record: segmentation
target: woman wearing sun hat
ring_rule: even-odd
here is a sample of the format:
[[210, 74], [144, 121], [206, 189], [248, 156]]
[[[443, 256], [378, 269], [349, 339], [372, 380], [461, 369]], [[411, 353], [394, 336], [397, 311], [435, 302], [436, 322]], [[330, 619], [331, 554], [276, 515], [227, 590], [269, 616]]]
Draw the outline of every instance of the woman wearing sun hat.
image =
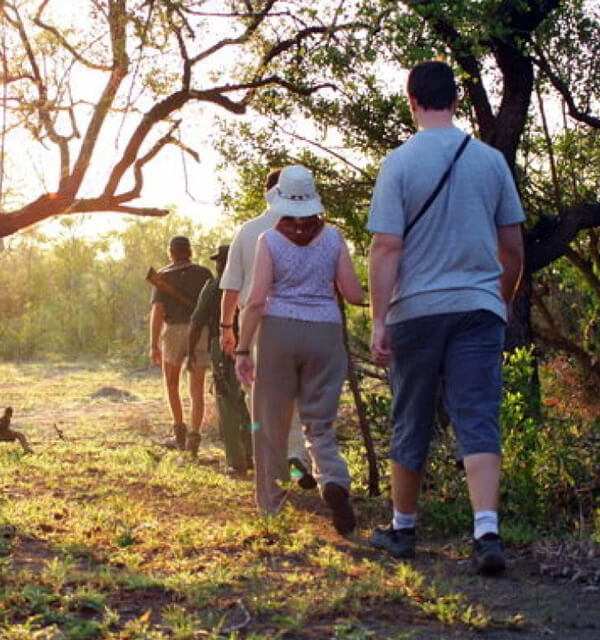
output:
[[[282, 170], [277, 184], [269, 195], [271, 206], [281, 217], [277, 225], [262, 235], [257, 248], [251, 294], [242, 316], [239, 344], [236, 353], [236, 371], [242, 383], [249, 386], [253, 381], [253, 409], [256, 498], [259, 509], [266, 513], [276, 512], [283, 504], [287, 493], [276, 482], [287, 477], [286, 446], [291, 413], [296, 401], [322, 497], [332, 510], [334, 526], [342, 535], [351, 532], [356, 523], [349, 499], [350, 479], [345, 461], [339, 454], [334, 428], [342, 385], [346, 375], [347, 357], [343, 344], [341, 315], [335, 294], [335, 286], [349, 303], [361, 304], [363, 293], [353, 268], [348, 249], [339, 231], [325, 224], [322, 217], [323, 207], [311, 172], [303, 166], [293, 165]], [[256, 368], [250, 354], [251, 339], [260, 324]]]

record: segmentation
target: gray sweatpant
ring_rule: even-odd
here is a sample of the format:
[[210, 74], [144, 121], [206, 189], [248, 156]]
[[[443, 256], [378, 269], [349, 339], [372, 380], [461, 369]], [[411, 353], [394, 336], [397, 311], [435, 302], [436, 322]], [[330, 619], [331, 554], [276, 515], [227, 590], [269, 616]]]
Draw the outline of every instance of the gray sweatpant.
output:
[[296, 402], [306, 438], [315, 477], [321, 489], [331, 481], [349, 491], [350, 479], [346, 464], [339, 452], [334, 428], [341, 390], [347, 371], [347, 357], [343, 343], [341, 324], [303, 321], [265, 315], [262, 320], [259, 332], [255, 382], [253, 388], [253, 430], [255, 465], [256, 499], [259, 509], [264, 512], [275, 512], [280, 508], [286, 494], [276, 481], [288, 479], [287, 458], [287, 445], [290, 420]]

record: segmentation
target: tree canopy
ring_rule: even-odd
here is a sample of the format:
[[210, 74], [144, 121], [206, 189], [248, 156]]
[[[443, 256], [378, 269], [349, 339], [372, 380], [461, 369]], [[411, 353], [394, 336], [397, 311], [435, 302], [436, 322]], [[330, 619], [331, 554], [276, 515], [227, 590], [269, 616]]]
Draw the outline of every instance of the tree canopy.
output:
[[[598, 100], [600, 28], [599, 10], [590, 2], [467, 0], [450, 2], [363, 0], [356, 16], [372, 25], [367, 31], [342, 33], [326, 51], [307, 52], [301, 62], [304, 78], [312, 82], [326, 71], [334, 87], [306, 96], [284, 94], [276, 87], [254, 105], [264, 118], [259, 126], [231, 123], [224, 125], [237, 131], [235, 145], [228, 142], [230, 136], [219, 135], [226, 160], [240, 167], [240, 188], [224, 192], [225, 203], [241, 212], [251, 200], [252, 187], [265, 164], [303, 162], [315, 167], [332, 218], [347, 232], [361, 252], [369, 242], [364, 227], [372, 187], [381, 158], [415, 131], [404, 92], [406, 70], [419, 61], [440, 57], [447, 60], [456, 71], [462, 91], [458, 112], [459, 124], [502, 152], [513, 172], [528, 214], [525, 232], [527, 272], [509, 333], [509, 345], [529, 343], [533, 338], [530, 317], [532, 296], [537, 305], [543, 298], [533, 291], [533, 277], [564, 256], [581, 272], [591, 288], [585, 295], [598, 295], [597, 231], [600, 220], [597, 155], [594, 144], [600, 122]], [[565, 334], [541, 321], [535, 331], [565, 345]], [[575, 337], [571, 334], [572, 353], [578, 352]], [[312, 136], [306, 136], [307, 122], [312, 126]], [[255, 157], [254, 169], [247, 157]]]

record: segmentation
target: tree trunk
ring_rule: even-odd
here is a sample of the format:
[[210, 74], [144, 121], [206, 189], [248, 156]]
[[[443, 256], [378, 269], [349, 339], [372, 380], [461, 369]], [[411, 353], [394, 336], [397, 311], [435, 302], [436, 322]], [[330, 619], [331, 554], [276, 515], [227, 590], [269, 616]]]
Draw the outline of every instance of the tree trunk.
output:
[[505, 349], [511, 352], [520, 347], [531, 345], [534, 338], [531, 323], [531, 311], [532, 301], [531, 297], [532, 285], [532, 276], [525, 272], [513, 308], [513, 315], [508, 324], [506, 334]]
[[340, 295], [338, 293], [338, 302], [342, 316], [343, 339], [347, 354], [348, 360], [348, 364], [347, 377], [356, 407], [358, 420], [362, 435], [367, 455], [368, 467], [368, 487], [370, 496], [376, 496], [380, 495], [379, 482], [379, 476], [377, 464], [377, 459], [371, 432], [367, 419], [366, 412], [366, 408], [362, 399], [359, 381], [351, 354], [348, 329], [344, 303]]

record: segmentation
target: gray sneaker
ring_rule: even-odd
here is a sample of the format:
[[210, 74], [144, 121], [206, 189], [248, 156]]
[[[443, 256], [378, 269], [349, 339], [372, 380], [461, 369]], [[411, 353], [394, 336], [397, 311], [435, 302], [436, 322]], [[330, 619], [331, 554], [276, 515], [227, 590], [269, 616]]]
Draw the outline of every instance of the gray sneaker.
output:
[[414, 529], [393, 529], [391, 523], [387, 528], [377, 527], [369, 539], [369, 543], [374, 547], [380, 549], [384, 549], [390, 553], [394, 558], [407, 559], [415, 557], [416, 537]]
[[503, 544], [500, 536], [494, 533], [488, 533], [474, 540], [473, 551], [473, 560], [476, 572], [485, 575], [493, 575], [498, 574], [504, 571], [506, 566]]

